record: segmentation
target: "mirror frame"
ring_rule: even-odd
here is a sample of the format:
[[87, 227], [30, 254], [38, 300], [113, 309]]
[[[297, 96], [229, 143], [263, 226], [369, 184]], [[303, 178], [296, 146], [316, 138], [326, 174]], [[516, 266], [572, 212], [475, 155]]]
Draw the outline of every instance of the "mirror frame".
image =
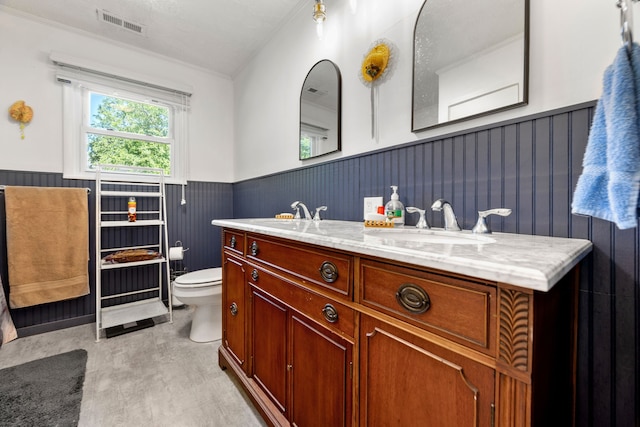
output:
[[529, 61], [530, 39], [530, 0], [523, 0], [524, 12], [524, 34], [523, 59], [524, 63], [523, 82], [523, 97], [522, 101], [456, 119], [441, 122], [425, 126], [415, 124], [415, 111], [414, 107], [416, 94], [415, 95], [416, 53], [416, 32], [418, 27], [418, 23], [423, 11], [429, 0], [425, 0], [422, 5], [419, 11], [414, 25], [413, 40], [412, 84], [411, 111], [411, 132], [417, 132], [440, 127], [490, 115], [495, 113], [520, 107], [528, 104], [529, 92]]
[[[299, 159], [303, 161], [313, 159], [337, 152], [341, 151], [341, 109], [342, 81], [340, 69], [338, 67], [334, 62], [328, 59], [322, 59], [317, 62], [311, 67], [304, 80], [300, 93], [299, 118], [299, 132], [298, 137]], [[300, 142], [302, 134], [302, 127], [303, 123], [302, 118], [302, 111], [303, 101], [302, 97], [304, 92], [306, 83], [309, 76], [318, 65], [325, 62], [332, 65], [336, 74], [337, 92], [336, 131], [336, 149], [320, 154], [304, 158], [302, 158], [302, 148]]]

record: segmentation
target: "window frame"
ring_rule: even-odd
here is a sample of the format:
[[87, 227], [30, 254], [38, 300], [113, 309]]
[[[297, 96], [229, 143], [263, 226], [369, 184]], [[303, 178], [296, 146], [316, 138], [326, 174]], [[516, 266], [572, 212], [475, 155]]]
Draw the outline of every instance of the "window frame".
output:
[[[183, 102], [179, 102], [179, 98], [172, 94], [165, 96], [159, 91], [106, 78], [96, 77], [85, 78], [76, 76], [66, 76], [58, 74], [56, 79], [63, 84], [63, 136], [64, 140], [63, 175], [64, 179], [74, 179], [95, 180], [97, 172], [88, 168], [87, 133], [95, 133], [96, 128], [89, 126], [91, 120], [90, 93], [92, 92], [138, 102], [154, 103], [169, 109], [170, 121], [170, 137], [164, 138], [144, 137], [139, 139], [154, 142], [168, 143], [170, 147], [170, 175], [164, 175], [165, 183], [186, 184], [186, 157], [188, 142], [188, 100], [183, 98]], [[109, 173], [109, 179], [124, 181], [131, 180], [134, 174], [130, 173]], [[134, 134], [112, 131], [114, 136], [132, 137]], [[136, 175], [135, 179], [144, 181], [146, 176]], [[149, 180], [157, 179], [150, 175]]]
[[[319, 145], [320, 147], [321, 142], [328, 139], [328, 129], [320, 126], [301, 122], [300, 127], [300, 134], [301, 140], [303, 135], [310, 139], [310, 147], [309, 145], [310, 152], [310, 156], [300, 159], [305, 160], [317, 156], [320, 151]], [[301, 148], [303, 143], [300, 140]]]

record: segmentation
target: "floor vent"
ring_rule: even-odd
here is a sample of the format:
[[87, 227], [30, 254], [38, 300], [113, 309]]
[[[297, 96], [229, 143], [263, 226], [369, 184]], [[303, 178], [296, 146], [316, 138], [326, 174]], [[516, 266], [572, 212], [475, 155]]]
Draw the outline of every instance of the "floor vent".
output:
[[112, 13], [105, 10], [98, 9], [96, 10], [97, 16], [99, 21], [103, 22], [120, 27], [126, 30], [142, 35], [144, 35], [146, 32], [145, 26], [135, 23], [126, 20]]

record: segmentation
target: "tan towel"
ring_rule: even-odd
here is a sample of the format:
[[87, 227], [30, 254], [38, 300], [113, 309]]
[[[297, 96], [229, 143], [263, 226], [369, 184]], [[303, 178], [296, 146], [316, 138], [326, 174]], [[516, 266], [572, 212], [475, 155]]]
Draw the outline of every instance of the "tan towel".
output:
[[11, 308], [18, 308], [74, 298], [89, 294], [88, 261], [89, 257], [88, 218], [87, 190], [83, 188], [19, 187], [7, 186], [5, 189], [9, 296]]

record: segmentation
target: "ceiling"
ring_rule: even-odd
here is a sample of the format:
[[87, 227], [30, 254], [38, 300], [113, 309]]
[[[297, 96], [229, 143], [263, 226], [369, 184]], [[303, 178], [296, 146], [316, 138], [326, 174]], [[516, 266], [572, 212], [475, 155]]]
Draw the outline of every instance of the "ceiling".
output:
[[[301, 8], [307, 7], [311, 16], [313, 1], [287, 0], [54, 0], [0, 0], [0, 5], [121, 43], [149, 51], [228, 76], [233, 77], [272, 36], [277, 29]], [[101, 11], [106, 11], [108, 23], [101, 19], [105, 14]]]

